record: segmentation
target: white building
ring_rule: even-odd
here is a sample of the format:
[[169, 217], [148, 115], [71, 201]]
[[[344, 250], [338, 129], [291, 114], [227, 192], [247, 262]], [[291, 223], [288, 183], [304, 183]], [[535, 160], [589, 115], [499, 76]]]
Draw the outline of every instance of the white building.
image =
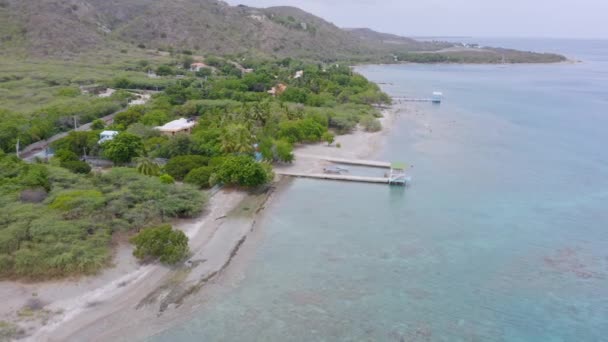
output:
[[166, 135], [173, 136], [180, 133], [191, 133], [193, 127], [197, 125], [196, 121], [188, 120], [184, 118], [180, 118], [180, 119], [169, 122], [162, 126], [156, 127], [157, 130]]
[[101, 144], [107, 141], [113, 140], [119, 133], [118, 131], [104, 131], [100, 133], [100, 139], [97, 144]]

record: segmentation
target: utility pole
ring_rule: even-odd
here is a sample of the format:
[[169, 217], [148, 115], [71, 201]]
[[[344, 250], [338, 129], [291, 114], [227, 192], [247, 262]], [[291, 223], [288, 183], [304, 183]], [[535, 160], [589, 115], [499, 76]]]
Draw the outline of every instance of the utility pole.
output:
[[16, 153], [17, 157], [20, 157], [20, 139], [18, 138], [16, 145]]
[[74, 126], [74, 130], [77, 130], [77, 125], [76, 116], [73, 116]]

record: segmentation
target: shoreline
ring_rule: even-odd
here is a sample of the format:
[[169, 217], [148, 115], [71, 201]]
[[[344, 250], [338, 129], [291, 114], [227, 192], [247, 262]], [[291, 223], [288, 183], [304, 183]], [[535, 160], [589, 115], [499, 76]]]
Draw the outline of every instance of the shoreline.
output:
[[[197, 218], [179, 221], [173, 226], [184, 231], [189, 238], [192, 255], [182, 267], [170, 268], [158, 264], [140, 265], [131, 254], [133, 248], [124, 242], [117, 244], [113, 266], [94, 276], [31, 284], [7, 281], [0, 282], [0, 298], [5, 304], [0, 311], [0, 321], [9, 322], [23, 328], [23, 334], [14, 336], [29, 341], [55, 341], [84, 338], [91, 340], [122, 339], [126, 330], [133, 334], [129, 338], [143, 338], [157, 333], [169, 327], [183, 316], [179, 309], [186, 299], [196, 295], [206, 284], [219, 276], [230, 264], [252, 232], [257, 229], [257, 222], [266, 206], [273, 205], [274, 193], [284, 191], [289, 180], [282, 176], [277, 176], [272, 188], [264, 193], [250, 194], [235, 190], [223, 190], [212, 196], [204, 213]], [[307, 171], [321, 170], [327, 163], [320, 160], [316, 156], [351, 158], [365, 158], [378, 151], [388, 135], [399, 112], [408, 107], [395, 105], [382, 110], [382, 130], [374, 133], [364, 132], [358, 128], [349, 134], [337, 136], [333, 147], [323, 143], [299, 146], [295, 151], [296, 161], [292, 164], [274, 168]], [[39, 306], [30, 317], [24, 317], [21, 313], [34, 302]], [[163, 327], [152, 331], [144, 323]], [[132, 328], [138, 323], [143, 325], [138, 328]], [[343, 147], [337, 148], [335, 143], [340, 143]]]

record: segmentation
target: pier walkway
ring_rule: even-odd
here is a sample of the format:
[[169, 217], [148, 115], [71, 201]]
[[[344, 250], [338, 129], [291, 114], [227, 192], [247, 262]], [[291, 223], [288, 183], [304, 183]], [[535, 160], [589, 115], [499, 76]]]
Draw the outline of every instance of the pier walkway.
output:
[[296, 158], [304, 158], [321, 160], [337, 164], [354, 165], [359, 166], [363, 166], [379, 168], [391, 168], [391, 162], [365, 160], [355, 159], [337, 158], [326, 156], [313, 155], [307, 154], [296, 153]]
[[276, 171], [276, 174], [284, 176], [303, 178], [319, 179], [330, 180], [345, 181], [356, 182], [373, 183], [380, 184], [389, 184], [389, 178], [381, 177], [352, 176], [350, 175], [325, 174], [315, 173], [300, 173], [288, 172]]

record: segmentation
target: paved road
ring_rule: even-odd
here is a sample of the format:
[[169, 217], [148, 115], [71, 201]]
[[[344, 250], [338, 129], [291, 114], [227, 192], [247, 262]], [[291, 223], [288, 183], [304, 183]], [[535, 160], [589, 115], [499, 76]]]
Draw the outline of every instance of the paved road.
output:
[[[51, 143], [52, 143], [67, 136], [70, 132], [75, 130], [70, 130], [70, 131], [57, 134], [45, 140], [39, 141], [28, 146], [20, 152], [20, 156], [23, 160], [30, 161], [37, 157], [45, 158], [45, 151]], [[100, 118], [108, 124], [112, 123], [114, 116], [123, 111], [127, 108], [121, 110], [107, 116]], [[86, 131], [90, 130], [92, 123], [87, 123], [77, 128], [76, 131]]]
[[[27, 161], [32, 161], [36, 157], [45, 157], [45, 151], [50, 144], [68, 135], [71, 131], [60, 133], [45, 140], [39, 141], [28, 146], [20, 152], [20, 157]], [[111, 124], [115, 115], [128, 109], [129, 106], [133, 104], [142, 105], [146, 103], [150, 100], [152, 94], [159, 93], [152, 91], [146, 91], [139, 95], [138, 102], [131, 102], [127, 107], [101, 118], [107, 124]], [[86, 131], [90, 130], [92, 123], [87, 123], [77, 128], [76, 131]]]

